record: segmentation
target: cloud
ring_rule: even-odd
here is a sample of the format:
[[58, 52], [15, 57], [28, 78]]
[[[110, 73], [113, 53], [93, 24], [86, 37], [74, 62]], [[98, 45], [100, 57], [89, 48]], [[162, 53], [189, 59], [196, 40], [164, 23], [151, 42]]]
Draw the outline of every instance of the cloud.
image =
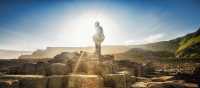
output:
[[165, 35], [161, 33], [161, 34], [150, 35], [150, 36], [145, 39], [144, 40], [144, 41], [149, 43], [154, 42], [160, 41], [160, 38], [161, 40], [164, 36]]
[[161, 39], [166, 35], [162, 33], [160, 33], [158, 34], [151, 35], [143, 39], [139, 40], [131, 40], [125, 41], [125, 44], [128, 45], [135, 45], [144, 44], [156, 42], [163, 40]]

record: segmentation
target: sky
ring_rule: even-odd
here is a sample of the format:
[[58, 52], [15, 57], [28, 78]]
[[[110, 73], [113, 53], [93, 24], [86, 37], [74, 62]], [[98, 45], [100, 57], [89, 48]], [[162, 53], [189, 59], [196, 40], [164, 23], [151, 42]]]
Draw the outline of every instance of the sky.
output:
[[154, 42], [170, 40], [184, 35], [196, 31], [200, 26], [200, 0], [59, 0], [31, 0], [27, 1], [23, 0], [0, 0], [0, 49], [25, 50], [30, 50], [43, 49], [47, 47], [72, 47], [93, 46], [92, 36], [95, 30], [94, 25], [95, 21], [99, 21], [104, 31], [106, 37], [102, 45], [131, 45], [151, 43]]

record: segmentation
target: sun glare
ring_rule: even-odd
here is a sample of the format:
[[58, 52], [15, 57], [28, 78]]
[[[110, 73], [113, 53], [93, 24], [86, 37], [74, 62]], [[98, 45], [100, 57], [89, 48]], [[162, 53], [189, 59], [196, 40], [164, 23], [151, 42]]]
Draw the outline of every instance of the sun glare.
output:
[[[61, 39], [64, 40], [66, 39], [64, 38], [70, 38], [73, 43], [74, 41], [77, 45], [84, 46], [89, 46], [93, 45], [92, 40], [92, 35], [93, 35], [95, 31], [94, 26], [95, 21], [99, 21], [101, 26], [103, 27], [105, 35], [107, 36], [108, 35], [111, 39], [115, 37], [116, 39], [116, 36], [111, 35], [116, 32], [117, 32], [119, 27], [117, 27], [116, 23], [114, 21], [111, 16], [113, 14], [109, 14], [104, 12], [88, 11], [85, 11], [84, 13], [74, 16], [72, 17], [74, 18], [69, 18], [65, 23], [65, 28], [63, 28], [63, 32], [62, 32], [65, 37], [61, 37], [65, 39]], [[106, 39], [105, 42], [106, 44], [106, 40], [108, 40], [110, 39]], [[114, 30], [114, 31], [112, 30], [113, 28]]]

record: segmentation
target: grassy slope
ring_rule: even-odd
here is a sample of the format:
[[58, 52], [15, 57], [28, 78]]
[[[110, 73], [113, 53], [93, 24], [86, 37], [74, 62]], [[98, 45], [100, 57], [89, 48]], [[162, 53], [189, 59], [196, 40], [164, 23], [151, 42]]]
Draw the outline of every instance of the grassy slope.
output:
[[[200, 58], [200, 28], [199, 30], [193, 33], [188, 34], [185, 36], [168, 41], [163, 41], [155, 43], [145, 44], [146, 45], [129, 46], [132, 47], [132, 50], [129, 50], [128, 52], [124, 52], [126, 53], [119, 55], [124, 58], [126, 57], [129, 58], [162, 58], [160, 59], [164, 58], [175, 56], [175, 55], [179, 57], [192, 58]], [[138, 48], [142, 49], [143, 50], [138, 50]], [[176, 55], [169, 54], [172, 53]], [[176, 57], [172, 57], [174, 58]]]
[[200, 58], [200, 29], [196, 32], [192, 33], [185, 36], [179, 44], [179, 47], [176, 52], [176, 56], [180, 57], [184, 57], [188, 58], [186, 57], [195, 58]]
[[180, 43], [180, 46], [177, 50], [177, 52], [181, 52], [182, 50], [186, 50], [185, 49], [190, 47], [200, 42], [200, 36], [196, 36], [198, 37], [193, 37], [187, 40], [188, 41], [184, 40], [182, 40], [184, 41]]

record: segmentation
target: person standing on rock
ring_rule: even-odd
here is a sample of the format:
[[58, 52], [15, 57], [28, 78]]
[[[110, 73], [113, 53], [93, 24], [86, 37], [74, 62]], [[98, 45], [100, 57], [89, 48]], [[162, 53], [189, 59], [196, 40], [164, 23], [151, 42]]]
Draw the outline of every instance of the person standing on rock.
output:
[[101, 54], [101, 43], [104, 41], [105, 37], [103, 32], [103, 28], [101, 27], [99, 22], [97, 22], [99, 21], [95, 22], [95, 28], [96, 32], [93, 37], [93, 41], [95, 42], [95, 53], [100, 60]]

